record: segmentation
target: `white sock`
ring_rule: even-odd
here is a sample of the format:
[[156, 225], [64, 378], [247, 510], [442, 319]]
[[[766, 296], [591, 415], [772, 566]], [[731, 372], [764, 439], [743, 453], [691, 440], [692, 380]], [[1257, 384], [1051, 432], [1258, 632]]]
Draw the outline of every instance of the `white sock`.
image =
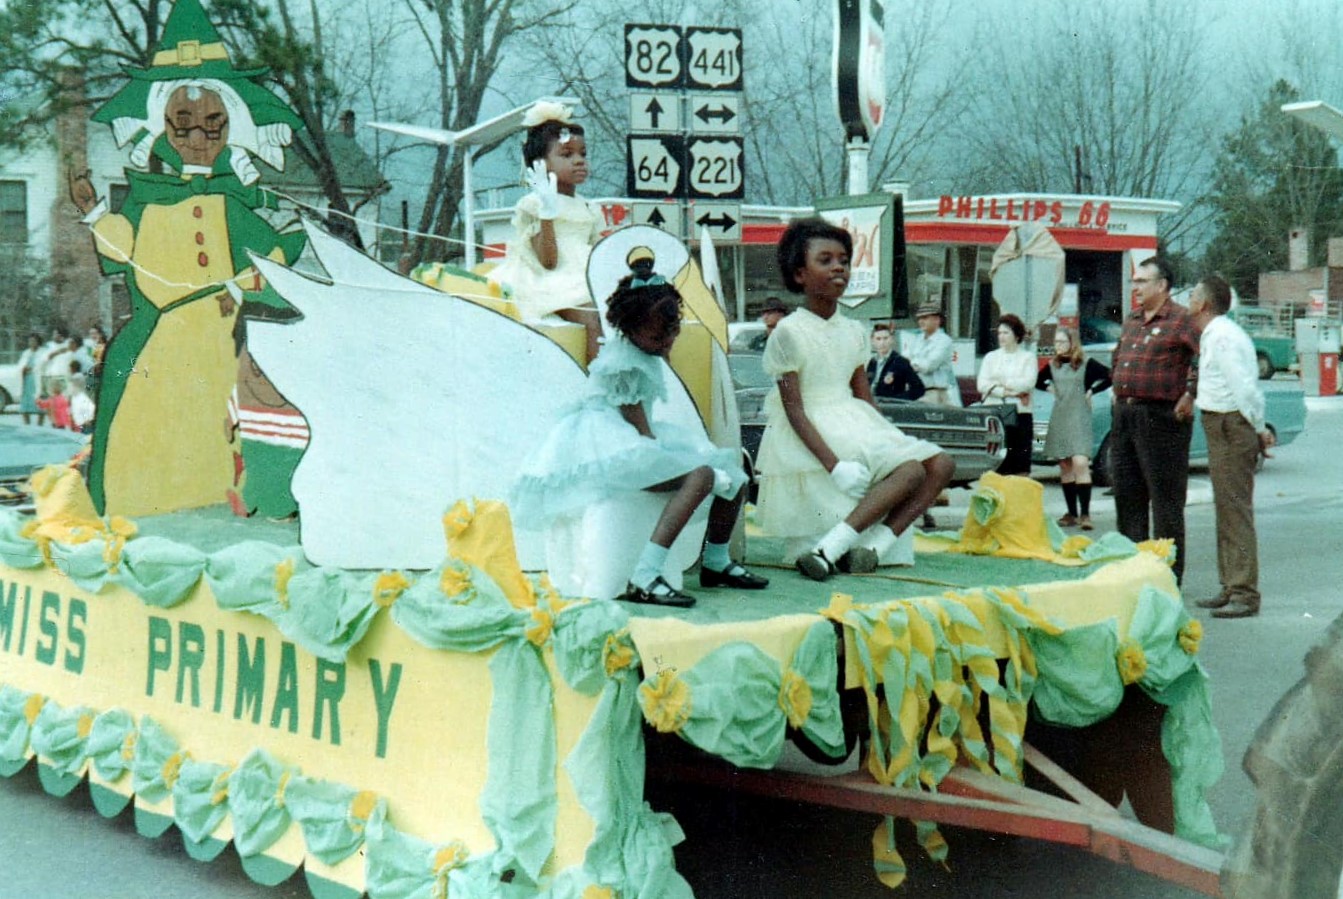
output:
[[879, 559], [883, 559], [896, 545], [898, 537], [892, 529], [883, 523], [879, 523], [865, 532], [863, 544], [876, 552]]
[[706, 542], [702, 556], [702, 566], [716, 572], [723, 572], [733, 564], [730, 556], [728, 543], [718, 543]]
[[821, 551], [829, 561], [836, 562], [858, 541], [859, 535], [854, 529], [842, 520], [830, 530], [821, 540], [815, 548]]
[[669, 552], [669, 548], [660, 546], [650, 540], [642, 551], [630, 580], [636, 587], [647, 589], [657, 577], [661, 576], [663, 568]]

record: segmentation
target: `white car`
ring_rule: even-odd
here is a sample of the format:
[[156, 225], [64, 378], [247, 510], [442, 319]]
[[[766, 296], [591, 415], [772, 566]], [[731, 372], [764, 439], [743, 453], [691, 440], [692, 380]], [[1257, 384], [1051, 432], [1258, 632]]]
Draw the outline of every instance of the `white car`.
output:
[[21, 396], [22, 388], [22, 379], [19, 365], [15, 363], [0, 365], [0, 412], [12, 404], [16, 404]]

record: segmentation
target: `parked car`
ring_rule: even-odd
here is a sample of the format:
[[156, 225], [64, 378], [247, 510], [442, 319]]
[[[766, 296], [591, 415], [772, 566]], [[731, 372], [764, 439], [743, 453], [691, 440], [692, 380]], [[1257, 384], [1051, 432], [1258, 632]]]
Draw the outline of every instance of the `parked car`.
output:
[[[997, 412], [991, 410], [948, 407], [913, 401], [880, 399], [877, 404], [883, 415], [909, 436], [935, 443], [949, 453], [957, 463], [952, 484], [959, 485], [968, 483], [1000, 465], [1005, 453], [1003, 425]], [[728, 357], [739, 407], [743, 447], [754, 464], [765, 426], [764, 400], [774, 386], [772, 380], [763, 370], [761, 354], [733, 352]]]
[[26, 484], [33, 471], [47, 465], [69, 463], [84, 447], [87, 440], [85, 436], [68, 430], [5, 422], [0, 422], [0, 502], [9, 505], [24, 505], [29, 501]]
[[18, 363], [0, 364], [0, 412], [8, 406], [18, 402], [22, 392], [22, 380], [20, 368]]
[[1277, 371], [1294, 371], [1299, 369], [1296, 352], [1294, 335], [1285, 333], [1278, 325], [1275, 315], [1266, 309], [1239, 306], [1230, 310], [1227, 315], [1241, 326], [1251, 338], [1255, 348], [1260, 379], [1271, 379]]
[[[1305, 430], [1306, 410], [1303, 390], [1300, 385], [1285, 381], [1263, 384], [1267, 427], [1274, 433], [1279, 446], [1290, 444]], [[1096, 395], [1092, 401], [1093, 465], [1093, 482], [1100, 486], [1110, 486], [1109, 465], [1109, 440], [1112, 421], [1112, 390], [1106, 390]], [[1043, 451], [1054, 396], [1046, 391], [1036, 391], [1034, 395], [1033, 463], [1043, 465], [1057, 461], [1044, 458]], [[1190, 449], [1190, 464], [1206, 465], [1207, 460], [1207, 444], [1200, 417], [1196, 415]]]

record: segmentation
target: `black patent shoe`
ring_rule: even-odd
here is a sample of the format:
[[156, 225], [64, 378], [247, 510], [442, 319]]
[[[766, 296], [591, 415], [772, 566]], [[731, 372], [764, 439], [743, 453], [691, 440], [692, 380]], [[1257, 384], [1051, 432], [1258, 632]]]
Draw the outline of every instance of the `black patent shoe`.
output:
[[629, 582], [625, 592], [616, 598], [620, 601], [644, 604], [686, 608], [696, 605], [695, 597], [671, 587], [662, 576], [657, 576], [647, 588], [640, 588]]
[[836, 572], [836, 567], [819, 549], [815, 549], [801, 555], [796, 559], [795, 566], [802, 575], [814, 581], [825, 581]]
[[743, 590], [758, 590], [765, 589], [769, 584], [769, 580], [750, 571], [738, 562], [731, 562], [727, 568], [718, 572], [701, 565], [699, 580], [701, 588], [711, 588], [724, 587]]
[[879, 559], [877, 552], [873, 549], [865, 547], [853, 547], [840, 558], [837, 567], [842, 573], [863, 574], [874, 572], [878, 566]]

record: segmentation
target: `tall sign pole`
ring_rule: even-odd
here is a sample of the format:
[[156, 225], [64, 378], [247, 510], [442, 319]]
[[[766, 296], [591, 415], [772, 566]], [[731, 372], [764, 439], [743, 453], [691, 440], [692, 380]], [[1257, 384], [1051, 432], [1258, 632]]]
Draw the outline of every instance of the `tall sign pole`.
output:
[[626, 84], [630, 89], [630, 133], [627, 139], [627, 193], [632, 199], [632, 223], [653, 225], [683, 238], [692, 237], [703, 227], [719, 242], [741, 239], [741, 202], [744, 197], [744, 140], [741, 134], [742, 42], [740, 29], [658, 24], [626, 24], [625, 29]]
[[871, 141], [883, 118], [885, 101], [884, 46], [884, 10], [880, 0], [835, 0], [834, 77], [838, 115], [845, 132], [848, 161], [848, 193], [855, 195], [868, 193], [868, 159]]

